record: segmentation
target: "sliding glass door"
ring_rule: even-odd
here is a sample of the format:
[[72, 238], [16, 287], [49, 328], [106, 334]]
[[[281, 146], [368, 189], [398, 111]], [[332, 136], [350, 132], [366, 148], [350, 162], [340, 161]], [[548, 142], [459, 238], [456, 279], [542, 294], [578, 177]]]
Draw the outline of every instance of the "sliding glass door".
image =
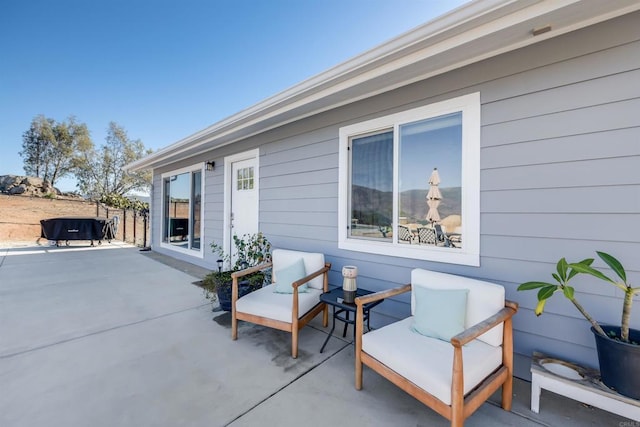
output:
[[173, 174], [163, 175], [163, 225], [162, 242], [172, 247], [197, 251], [201, 251], [202, 201], [202, 169], [195, 169]]

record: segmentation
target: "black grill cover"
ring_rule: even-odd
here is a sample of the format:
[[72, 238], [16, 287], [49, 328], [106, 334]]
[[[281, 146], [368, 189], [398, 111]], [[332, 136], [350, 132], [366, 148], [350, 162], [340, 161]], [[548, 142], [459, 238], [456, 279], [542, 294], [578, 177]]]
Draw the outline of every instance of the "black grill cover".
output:
[[53, 218], [40, 221], [41, 225], [41, 237], [50, 240], [110, 240], [114, 238], [114, 226], [113, 219], [101, 218]]

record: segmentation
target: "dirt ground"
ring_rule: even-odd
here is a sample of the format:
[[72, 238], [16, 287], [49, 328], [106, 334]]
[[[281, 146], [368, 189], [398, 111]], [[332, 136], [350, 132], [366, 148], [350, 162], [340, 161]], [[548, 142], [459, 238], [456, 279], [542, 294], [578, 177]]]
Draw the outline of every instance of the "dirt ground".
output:
[[143, 218], [137, 217], [134, 227], [133, 215], [130, 211], [125, 214], [120, 210], [108, 209], [101, 205], [97, 206], [95, 202], [72, 199], [54, 199], [15, 195], [0, 194], [0, 242], [31, 242], [42, 245], [48, 244], [47, 240], [40, 238], [40, 220], [61, 217], [112, 217], [119, 214], [121, 220], [126, 220], [126, 226], [123, 222], [118, 228], [117, 240], [122, 240], [126, 231], [126, 240], [133, 243], [135, 230], [135, 244], [143, 245]]

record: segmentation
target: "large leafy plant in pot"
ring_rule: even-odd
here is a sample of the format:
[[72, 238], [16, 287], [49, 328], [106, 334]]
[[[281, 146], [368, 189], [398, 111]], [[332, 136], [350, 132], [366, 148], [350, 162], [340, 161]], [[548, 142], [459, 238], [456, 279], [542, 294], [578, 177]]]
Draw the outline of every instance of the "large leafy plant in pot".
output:
[[[225, 311], [231, 311], [231, 305], [232, 273], [238, 271], [258, 265], [270, 260], [271, 254], [271, 244], [263, 234], [259, 232], [254, 234], [246, 234], [241, 237], [234, 235], [233, 240], [235, 251], [235, 255], [232, 260], [231, 254], [226, 253], [222, 247], [214, 242], [211, 246], [212, 251], [220, 257], [221, 265], [218, 271], [212, 271], [204, 277], [202, 285], [205, 297], [213, 303], [218, 301], [221, 309]], [[239, 283], [239, 296], [245, 295], [262, 287], [264, 283], [270, 281], [270, 271], [260, 271], [245, 276], [243, 281]], [[227, 267], [224, 271], [221, 267]]]
[[[640, 292], [640, 287], [635, 288], [628, 282], [626, 272], [621, 263], [615, 257], [603, 252], [596, 252], [599, 257], [616, 275], [618, 279], [613, 279], [591, 266], [594, 261], [593, 257], [576, 263], [568, 263], [565, 258], [560, 259], [552, 276], [556, 283], [534, 281], [523, 283], [518, 287], [518, 291], [533, 290], [538, 289], [538, 302], [534, 313], [539, 316], [543, 313], [545, 305], [548, 299], [557, 293], [563, 294], [591, 324], [591, 329], [595, 337], [601, 376], [603, 383], [623, 395], [636, 399], [640, 399], [640, 330], [630, 328], [630, 322], [633, 297]], [[575, 288], [568, 283], [579, 274], [585, 274], [593, 276], [618, 288], [624, 293], [621, 322], [620, 326], [599, 324], [575, 298]]]

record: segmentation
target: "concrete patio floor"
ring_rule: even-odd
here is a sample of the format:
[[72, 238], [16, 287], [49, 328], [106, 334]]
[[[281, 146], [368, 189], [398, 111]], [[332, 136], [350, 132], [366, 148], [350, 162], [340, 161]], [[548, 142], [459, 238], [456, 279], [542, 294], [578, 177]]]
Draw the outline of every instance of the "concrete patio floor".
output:
[[[291, 359], [289, 334], [244, 323], [240, 327], [238, 341], [231, 341], [229, 313], [214, 312], [198, 287], [192, 284], [207, 272], [201, 268], [115, 242], [92, 248], [76, 243], [69, 247], [25, 247], [0, 249], [0, 427], [63, 426], [317, 426], [336, 425], [363, 426], [446, 426], [449, 422], [365, 367], [364, 390], [356, 391], [353, 384], [353, 346], [339, 335], [331, 339], [324, 353], [318, 353], [327, 332], [317, 319], [300, 333], [300, 358]], [[467, 422], [466, 426], [636, 426], [640, 424], [545, 391], [542, 395], [540, 415], [529, 411], [530, 383], [516, 379], [513, 412], [505, 412], [493, 401], [482, 406]]]

